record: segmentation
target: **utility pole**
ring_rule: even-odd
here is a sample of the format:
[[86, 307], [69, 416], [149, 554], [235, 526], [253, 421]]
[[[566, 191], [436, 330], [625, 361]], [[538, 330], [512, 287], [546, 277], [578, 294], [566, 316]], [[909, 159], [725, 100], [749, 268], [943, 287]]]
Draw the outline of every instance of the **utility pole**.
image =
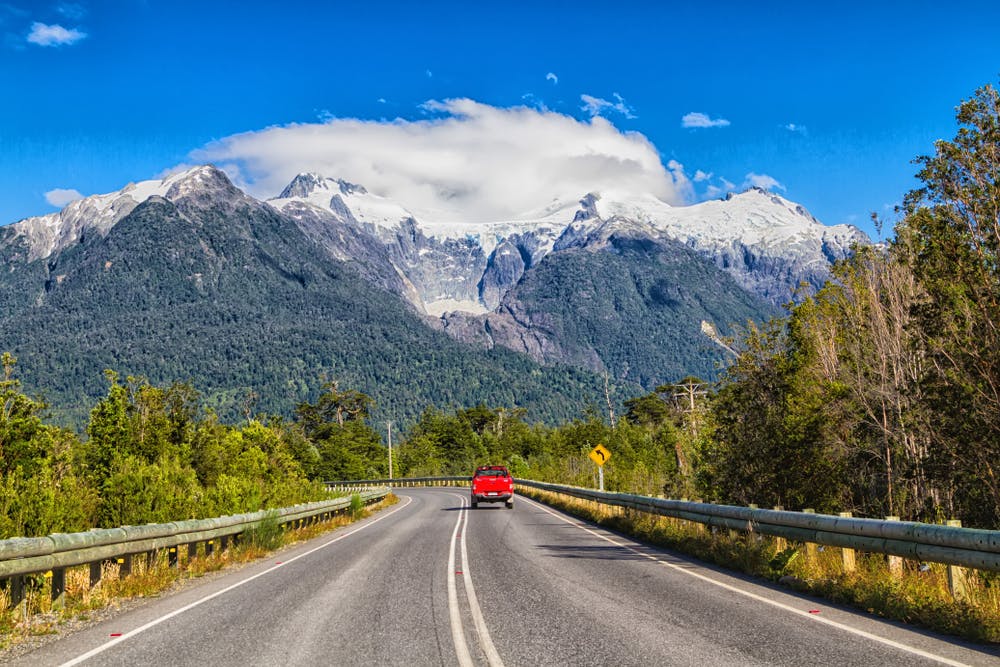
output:
[[[686, 398], [689, 405], [688, 409], [681, 408], [681, 411], [687, 413], [690, 436], [693, 442], [697, 435], [696, 410], [695, 398], [707, 395], [705, 384], [690, 379], [686, 382], [674, 385], [675, 391], [672, 396], [680, 408], [680, 400]], [[675, 446], [679, 472], [684, 476], [688, 471], [688, 464], [679, 440]]]
[[388, 479], [392, 480], [393, 476], [392, 453], [392, 422], [387, 420], [388, 438], [388, 460], [389, 466], [388, 475]]
[[682, 384], [673, 385], [678, 391], [673, 395], [675, 399], [685, 398], [689, 398], [689, 409], [685, 411], [692, 415], [695, 411], [695, 396], [703, 396], [707, 394], [704, 384], [690, 380]]

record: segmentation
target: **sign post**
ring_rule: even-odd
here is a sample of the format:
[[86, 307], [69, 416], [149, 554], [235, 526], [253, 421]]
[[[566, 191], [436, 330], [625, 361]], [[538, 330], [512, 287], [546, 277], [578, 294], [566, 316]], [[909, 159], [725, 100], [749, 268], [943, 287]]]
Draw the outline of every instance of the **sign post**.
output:
[[611, 456], [611, 452], [601, 444], [597, 444], [594, 448], [588, 455], [591, 460], [593, 460], [598, 467], [599, 490], [604, 491], [604, 479], [603, 466]]

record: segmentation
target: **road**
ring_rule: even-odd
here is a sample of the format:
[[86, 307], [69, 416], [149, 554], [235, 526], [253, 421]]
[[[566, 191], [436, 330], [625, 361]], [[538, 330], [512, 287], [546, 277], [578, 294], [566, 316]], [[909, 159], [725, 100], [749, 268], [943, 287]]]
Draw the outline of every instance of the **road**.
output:
[[14, 663], [28, 665], [312, 665], [601, 665], [881, 665], [1000, 664], [1000, 654], [889, 623], [712, 568], [665, 550], [648, 547], [520, 497], [512, 511], [500, 504], [471, 510], [461, 488], [399, 489], [400, 503], [363, 520], [240, 570], [145, 605], [47, 645]]

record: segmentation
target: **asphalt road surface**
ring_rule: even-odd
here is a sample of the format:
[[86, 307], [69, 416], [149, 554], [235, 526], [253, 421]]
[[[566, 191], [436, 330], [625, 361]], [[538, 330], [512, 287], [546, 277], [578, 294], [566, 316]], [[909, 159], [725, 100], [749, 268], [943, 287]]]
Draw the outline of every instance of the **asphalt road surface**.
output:
[[575, 666], [686, 665], [1000, 665], [999, 652], [923, 633], [715, 569], [667, 551], [649, 547], [519, 497], [512, 511], [499, 504], [471, 510], [462, 488], [397, 489], [401, 502], [368, 518], [253, 565], [148, 604], [44, 646], [15, 663], [27, 665], [350, 665], [571, 665]]

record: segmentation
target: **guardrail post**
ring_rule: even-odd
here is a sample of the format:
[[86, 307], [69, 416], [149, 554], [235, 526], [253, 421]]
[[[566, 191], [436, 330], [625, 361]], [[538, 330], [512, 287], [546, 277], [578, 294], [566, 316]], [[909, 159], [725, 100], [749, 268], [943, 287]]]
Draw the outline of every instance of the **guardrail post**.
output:
[[65, 591], [66, 587], [65, 580], [65, 568], [54, 568], [51, 572], [51, 603], [53, 609], [62, 609], [65, 605]]
[[97, 561], [89, 564], [89, 586], [92, 588], [100, 583], [103, 575], [103, 561]]
[[[817, 543], [807, 542], [805, 544], [805, 553], [807, 560], [811, 563], [815, 563], [817, 558]], [[815, 510], [812, 508], [807, 508], [802, 510], [803, 513], [810, 514], [815, 514]]]
[[[749, 531], [758, 542], [763, 539], [763, 535], [753, 530], [753, 524], [754, 523], [750, 522], [749, 527]], [[756, 510], [760, 507], [755, 503], [751, 503], [747, 506], [752, 510]]]
[[[855, 550], [851, 548], [845, 547], [841, 549], [843, 569], [844, 569], [845, 573], [850, 573], [855, 571], [856, 567]], [[845, 518], [853, 518], [852, 512], [840, 512], [838, 516]]]
[[[966, 573], [966, 569], [962, 567], [953, 565], [947, 566], [947, 575], [949, 590], [953, 598], [957, 601], [967, 600], [968, 596]], [[957, 527], [961, 527], [961, 520], [953, 519], [946, 522], [946, 526]]]
[[178, 567], [178, 547], [170, 547], [168, 550], [168, 563], [169, 567], [174, 568]]
[[[888, 568], [892, 576], [897, 577], [902, 576], [903, 566], [903, 558], [899, 556], [887, 555]], [[900, 521], [900, 516], [886, 516], [884, 520], [891, 521]]]
[[23, 575], [20, 575], [9, 578], [9, 604], [11, 609], [15, 610], [15, 616], [19, 616], [23, 618], [26, 614], [25, 579]]
[[[787, 548], [787, 541], [784, 537], [776, 536], [775, 535], [774, 540], [775, 552], [784, 552]], [[775, 505], [773, 509], [776, 511], [782, 511], [784, 510], [783, 506], [779, 505]]]
[[228, 536], [222, 535], [224, 536], [220, 536], [219, 541], [220, 551], [224, 552], [227, 549], [229, 540], [228, 541]]
[[197, 542], [192, 542], [187, 545], [187, 559], [189, 563], [196, 558], [197, 554]]
[[119, 566], [119, 578], [125, 578], [131, 574], [132, 568], [133, 554], [127, 554], [122, 557], [117, 559]]

